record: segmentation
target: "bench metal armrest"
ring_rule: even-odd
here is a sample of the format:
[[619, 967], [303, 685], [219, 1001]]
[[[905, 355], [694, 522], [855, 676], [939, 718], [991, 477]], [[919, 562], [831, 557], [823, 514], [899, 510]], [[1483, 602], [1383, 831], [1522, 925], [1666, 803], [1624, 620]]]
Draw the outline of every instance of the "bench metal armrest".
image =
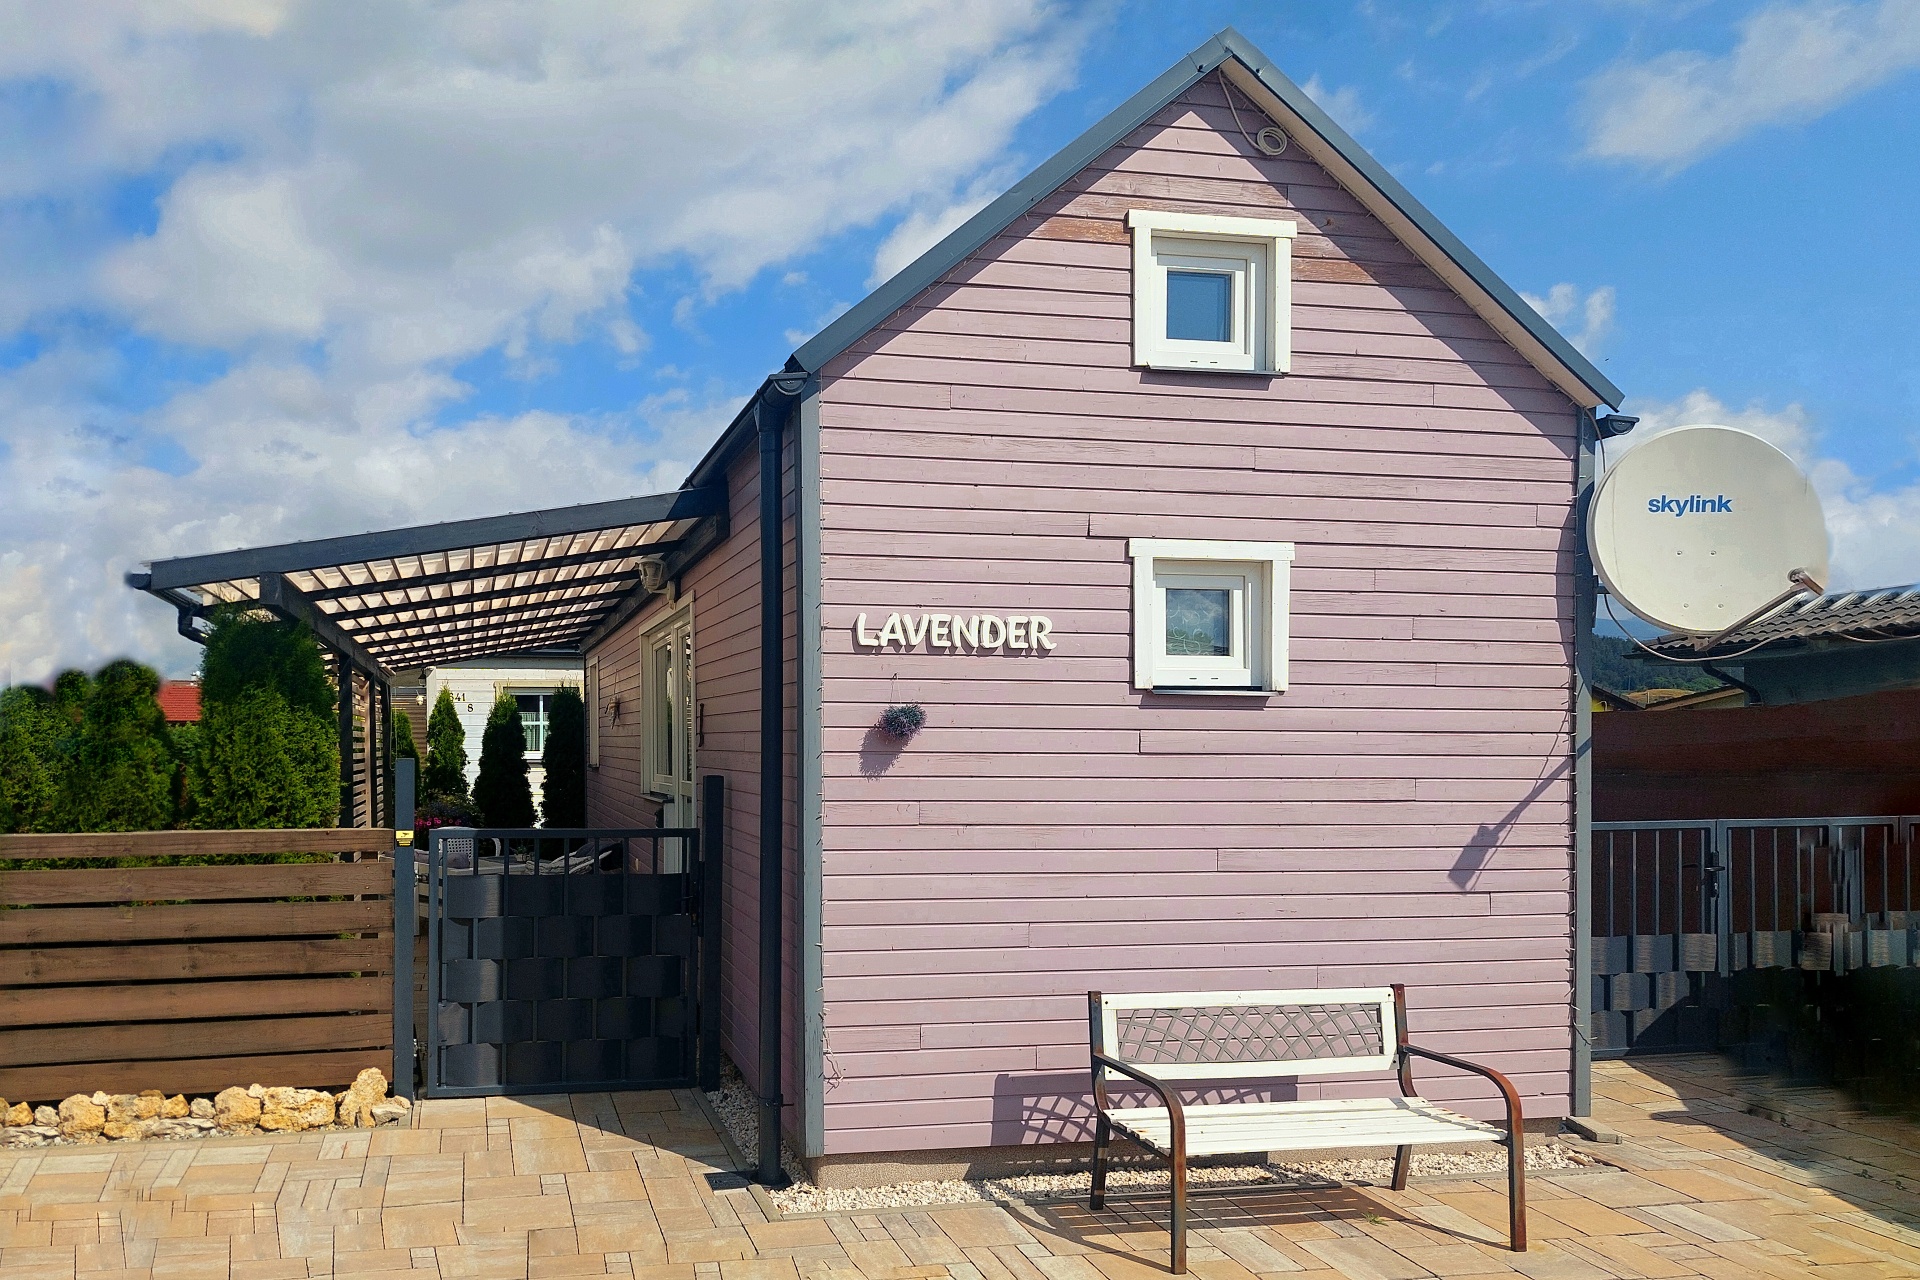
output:
[[[1159, 1097], [1169, 1113], [1170, 1124], [1169, 1139], [1173, 1152], [1184, 1152], [1184, 1111], [1175, 1088], [1140, 1069], [1096, 1050], [1090, 1054], [1095, 1067], [1114, 1070], [1145, 1085]], [[1099, 1102], [1104, 1111], [1104, 1095]]]
[[1410, 1044], [1403, 1044], [1399, 1048], [1403, 1085], [1411, 1086], [1411, 1069], [1407, 1059], [1415, 1056], [1481, 1076], [1490, 1080], [1502, 1095], [1508, 1114], [1509, 1141], [1517, 1141], [1523, 1122], [1522, 1106], [1517, 1091], [1508, 1079], [1497, 1070], [1463, 1059]]

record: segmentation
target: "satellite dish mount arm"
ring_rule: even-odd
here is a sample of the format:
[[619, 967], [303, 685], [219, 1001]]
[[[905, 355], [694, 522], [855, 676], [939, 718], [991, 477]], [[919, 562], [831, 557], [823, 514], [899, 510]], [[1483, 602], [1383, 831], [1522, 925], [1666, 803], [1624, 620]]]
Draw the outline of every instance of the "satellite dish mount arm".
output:
[[1825, 593], [1824, 586], [1803, 569], [1797, 568], [1789, 572], [1788, 577], [1791, 584], [1787, 590], [1722, 630], [1707, 636], [1696, 637], [1692, 643], [1696, 652], [1704, 652], [1716, 646], [1727, 637], [1754, 622], [1770, 614], [1804, 593], [1817, 597]]

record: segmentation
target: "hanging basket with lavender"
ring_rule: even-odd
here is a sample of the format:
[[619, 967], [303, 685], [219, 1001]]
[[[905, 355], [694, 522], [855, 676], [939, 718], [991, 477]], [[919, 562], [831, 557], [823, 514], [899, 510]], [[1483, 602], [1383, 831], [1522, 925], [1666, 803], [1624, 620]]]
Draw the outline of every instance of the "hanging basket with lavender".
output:
[[926, 717], [924, 709], [918, 704], [889, 706], [881, 715], [879, 727], [887, 736], [903, 742], [912, 738], [925, 725]]

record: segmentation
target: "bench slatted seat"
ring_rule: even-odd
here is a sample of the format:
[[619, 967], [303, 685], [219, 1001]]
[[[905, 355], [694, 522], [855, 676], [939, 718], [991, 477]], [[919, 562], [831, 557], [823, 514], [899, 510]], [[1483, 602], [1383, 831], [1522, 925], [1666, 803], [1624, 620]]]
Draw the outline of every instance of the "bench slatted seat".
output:
[[[1473, 1142], [1494, 1142], [1508, 1147], [1511, 1249], [1526, 1250], [1523, 1117], [1517, 1092], [1499, 1071], [1409, 1044], [1404, 987], [1283, 991], [1088, 994], [1092, 1083], [1097, 1113], [1090, 1208], [1103, 1208], [1110, 1141], [1117, 1132], [1169, 1160], [1172, 1167], [1172, 1271], [1186, 1273], [1186, 1162], [1197, 1156], [1384, 1146], [1396, 1148], [1393, 1189], [1405, 1189], [1413, 1146]], [[1391, 1071], [1397, 1074], [1401, 1097], [1184, 1104], [1180, 1093], [1223, 1084]], [[1507, 1123], [1499, 1127], [1461, 1116], [1417, 1095], [1411, 1068], [1415, 1057], [1480, 1075], [1491, 1081], [1506, 1103]], [[1158, 1095], [1160, 1106], [1114, 1106], [1109, 1103], [1109, 1074], [1126, 1077]]]

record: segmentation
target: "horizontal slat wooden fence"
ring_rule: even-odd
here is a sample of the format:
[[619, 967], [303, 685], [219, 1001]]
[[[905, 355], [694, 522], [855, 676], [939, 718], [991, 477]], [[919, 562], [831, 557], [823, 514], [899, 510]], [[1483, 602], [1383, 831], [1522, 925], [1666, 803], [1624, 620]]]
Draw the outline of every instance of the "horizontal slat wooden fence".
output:
[[[317, 829], [286, 831], [188, 831], [0, 836], [0, 1098], [38, 1103], [93, 1090], [208, 1093], [233, 1085], [340, 1086], [367, 1066], [393, 1070], [394, 873], [391, 830]], [[340, 860], [325, 862], [195, 865], [179, 859], [321, 853]], [[24, 861], [152, 859], [147, 865], [22, 869]]]

